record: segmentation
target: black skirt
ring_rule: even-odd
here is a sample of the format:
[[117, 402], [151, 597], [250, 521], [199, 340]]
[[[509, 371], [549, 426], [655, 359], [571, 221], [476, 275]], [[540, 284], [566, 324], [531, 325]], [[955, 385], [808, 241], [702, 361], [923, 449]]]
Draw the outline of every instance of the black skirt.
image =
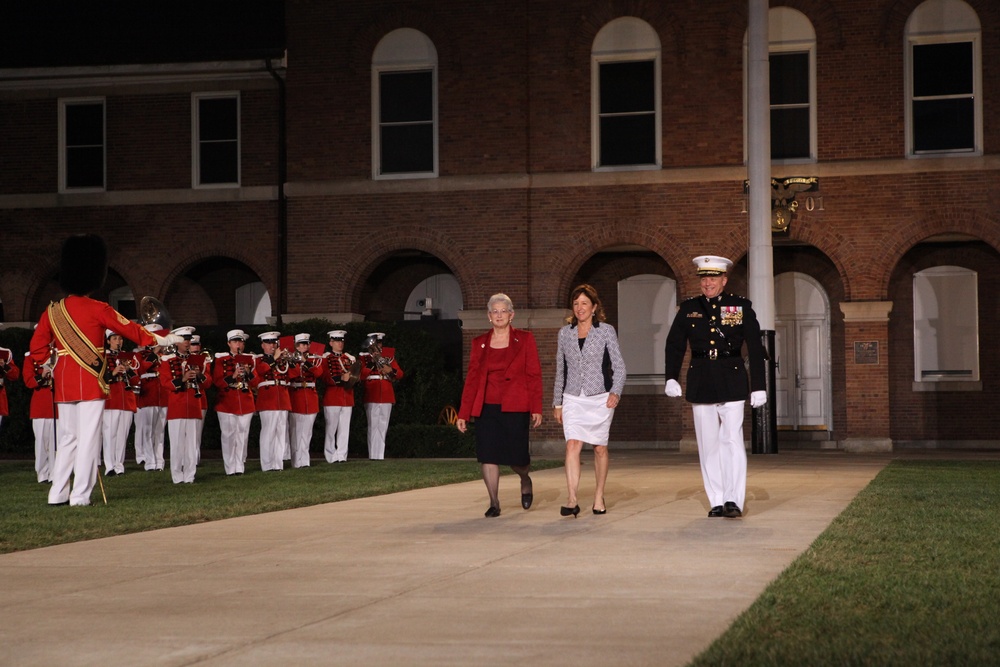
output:
[[525, 466], [530, 464], [529, 439], [530, 413], [524, 412], [502, 412], [499, 404], [484, 404], [481, 415], [476, 418], [475, 428], [477, 461], [481, 463], [515, 466]]

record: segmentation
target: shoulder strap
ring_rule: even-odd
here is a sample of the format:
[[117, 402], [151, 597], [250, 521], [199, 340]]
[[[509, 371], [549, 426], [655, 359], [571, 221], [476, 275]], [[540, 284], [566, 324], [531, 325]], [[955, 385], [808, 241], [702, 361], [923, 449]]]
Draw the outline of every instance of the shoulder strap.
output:
[[104, 393], [108, 394], [108, 386], [104, 378], [104, 371], [106, 367], [106, 359], [80, 330], [66, 309], [64, 299], [57, 302], [51, 302], [47, 309], [50, 324], [53, 331], [63, 348], [80, 365], [97, 378], [99, 385]]

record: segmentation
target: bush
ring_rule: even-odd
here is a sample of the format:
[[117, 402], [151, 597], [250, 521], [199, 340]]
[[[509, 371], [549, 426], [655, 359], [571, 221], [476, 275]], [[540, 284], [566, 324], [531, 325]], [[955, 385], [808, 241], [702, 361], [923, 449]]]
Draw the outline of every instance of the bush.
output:
[[395, 458], [475, 458], [475, 439], [471, 430], [464, 434], [458, 431], [454, 426], [434, 425], [399, 424], [390, 426], [387, 433], [386, 451], [388, 456]]

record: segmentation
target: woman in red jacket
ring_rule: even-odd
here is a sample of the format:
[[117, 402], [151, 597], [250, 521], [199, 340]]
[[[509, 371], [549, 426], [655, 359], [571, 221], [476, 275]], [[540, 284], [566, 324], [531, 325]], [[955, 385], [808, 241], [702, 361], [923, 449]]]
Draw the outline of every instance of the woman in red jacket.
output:
[[485, 517], [500, 516], [498, 493], [500, 465], [508, 465], [520, 476], [522, 508], [529, 509], [533, 500], [533, 491], [530, 477], [529, 426], [538, 427], [542, 420], [542, 392], [541, 369], [535, 339], [530, 332], [513, 328], [514, 308], [510, 298], [501, 292], [490, 297], [486, 310], [493, 329], [472, 340], [469, 365], [456, 426], [462, 433], [466, 432], [469, 418], [476, 417], [476, 449], [490, 501]]

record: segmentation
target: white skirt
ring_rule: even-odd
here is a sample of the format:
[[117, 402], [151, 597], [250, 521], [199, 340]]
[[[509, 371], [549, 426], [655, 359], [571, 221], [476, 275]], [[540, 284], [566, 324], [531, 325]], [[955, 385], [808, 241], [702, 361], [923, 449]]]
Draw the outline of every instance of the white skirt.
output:
[[565, 440], [579, 440], [587, 444], [604, 446], [608, 444], [610, 427], [615, 409], [607, 407], [608, 393], [602, 393], [591, 396], [576, 396], [564, 394], [562, 416]]

